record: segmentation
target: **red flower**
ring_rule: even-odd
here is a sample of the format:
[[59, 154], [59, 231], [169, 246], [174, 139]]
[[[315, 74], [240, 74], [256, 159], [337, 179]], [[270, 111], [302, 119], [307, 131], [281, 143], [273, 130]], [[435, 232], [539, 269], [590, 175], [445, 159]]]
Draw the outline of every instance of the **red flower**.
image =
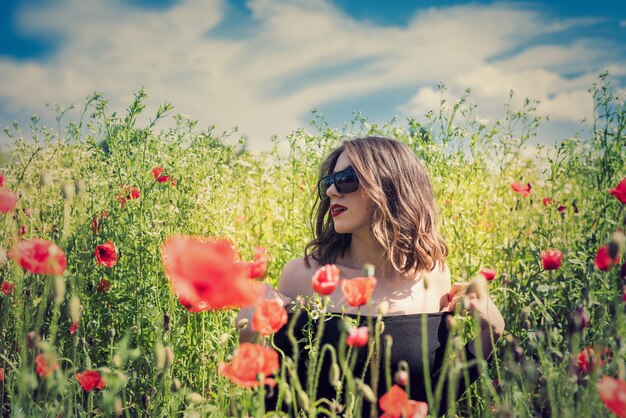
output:
[[14, 290], [14, 284], [9, 282], [3, 282], [1, 286], [1, 292], [8, 296], [12, 294]]
[[106, 385], [99, 372], [95, 370], [88, 370], [81, 373], [76, 373], [77, 380], [81, 386], [85, 391], [89, 392], [95, 389], [105, 389]]
[[0, 173], [0, 187], [3, 187], [5, 182], [5, 178], [3, 173]]
[[348, 335], [346, 341], [346, 345], [353, 347], [363, 347], [367, 344], [368, 340], [368, 328], [365, 326], [357, 328], [352, 326], [348, 331]]
[[566, 211], [566, 206], [564, 205], [560, 205], [557, 209], [558, 212], [562, 213]]
[[342, 291], [347, 302], [351, 306], [356, 307], [364, 305], [368, 303], [376, 286], [376, 279], [373, 277], [358, 277], [356, 278], [342, 281], [341, 286]]
[[314, 291], [323, 296], [332, 294], [340, 282], [340, 276], [339, 278], [340, 270], [335, 264], [328, 264], [319, 268], [313, 275], [311, 284]]
[[167, 183], [169, 180], [170, 176], [168, 175], [163, 174], [164, 170], [162, 167], [156, 167], [152, 169], [152, 172], [153, 176], [157, 182], [162, 183]]
[[515, 182], [510, 185], [514, 192], [518, 193], [522, 195], [522, 197], [527, 197], [531, 192], [532, 187], [530, 183], [526, 183], [526, 184], [519, 182]]
[[287, 323], [288, 319], [288, 315], [281, 302], [277, 300], [262, 300], [256, 307], [254, 313], [252, 323], [252, 327], [262, 335], [267, 336], [278, 331], [281, 327]]
[[79, 324], [75, 322], [73, 323], [72, 323], [70, 327], [69, 332], [71, 335], [76, 334], [74, 333], [78, 330]]
[[3, 382], [4, 380], [4, 368], [0, 368], [0, 382]]
[[138, 199], [140, 196], [140, 192], [138, 188], [134, 186], [127, 185], [125, 186], [124, 187], [124, 192], [121, 192], [117, 194], [117, 200], [120, 202], [120, 206], [124, 208], [126, 201], [133, 199]]
[[103, 244], [98, 245], [95, 250], [94, 254], [98, 265], [103, 265], [108, 268], [112, 267], [116, 264], [118, 260], [118, 256], [115, 247], [114, 243], [112, 241], [108, 241]]
[[[246, 343], [242, 343], [235, 352], [230, 363], [220, 363], [218, 369], [220, 374], [236, 384], [246, 388], [250, 388], [263, 384], [274, 386], [276, 381], [266, 376], [276, 373], [279, 367], [278, 358], [278, 353], [273, 349], [256, 344]], [[263, 374], [263, 381], [257, 378], [258, 374]]]
[[605, 375], [600, 379], [598, 387], [600, 397], [608, 409], [619, 417], [626, 418], [626, 382], [621, 380], [610, 377]]
[[97, 289], [99, 293], [101, 293], [106, 292], [110, 290], [111, 286], [110, 282], [105, 278], [101, 278], [98, 285]]
[[247, 277], [250, 279], [256, 279], [263, 280], [267, 276], [266, 271], [269, 258], [267, 251], [264, 247], [260, 246], [256, 246], [254, 251], [253, 262], [239, 262], [248, 268], [248, 272]]
[[605, 363], [605, 359], [609, 361], [611, 356], [608, 348], [600, 349], [598, 353], [595, 352], [593, 347], [590, 346], [585, 348], [578, 354], [577, 359], [579, 368], [582, 373], [586, 374], [593, 370], [597, 366], [603, 367]]
[[36, 368], [36, 373], [41, 377], [46, 378], [52, 374], [58, 367], [58, 364], [53, 354], [48, 353], [46, 354], [41, 354], [37, 355], [35, 359]]
[[7, 213], [11, 212], [15, 209], [18, 198], [17, 194], [11, 191], [3, 189], [0, 189], [0, 213]]
[[495, 269], [491, 268], [482, 268], [479, 273], [485, 277], [487, 281], [491, 281], [496, 277], [497, 273]]
[[602, 271], [606, 271], [610, 270], [612, 266], [616, 265], [621, 261], [618, 254], [614, 259], [610, 257], [609, 253], [608, 246], [601, 246], [598, 250], [595, 257], [595, 267]]
[[177, 179], [176, 178], [172, 178], [170, 182], [170, 187], [174, 187], [177, 183]]
[[165, 273], [181, 303], [191, 312], [252, 305], [262, 293], [263, 289], [258, 285], [246, 279], [249, 269], [236, 261], [236, 253], [231, 242], [225, 239], [212, 239], [178, 236], [168, 238], [162, 245], [161, 250]]
[[551, 206], [557, 203], [556, 202], [554, 199], [545, 197], [547, 198], [543, 198], [543, 200], [542, 201], [544, 206]]
[[611, 195], [615, 196], [621, 203], [626, 204], [626, 178], [625, 178], [620, 181], [620, 182], [614, 189], [610, 189], [609, 191]]
[[379, 406], [385, 412], [380, 418], [401, 418], [405, 417], [418, 418], [426, 417], [428, 412], [428, 405], [424, 402], [420, 402], [409, 400], [408, 396], [404, 390], [399, 386], [394, 384], [387, 393], [382, 396], [379, 401]]
[[65, 253], [56, 245], [43, 239], [31, 239], [21, 241], [14, 246], [9, 251], [9, 257], [19, 264], [25, 269], [35, 274], [58, 275], [62, 275], [65, 271], [67, 264]]
[[106, 211], [102, 211], [99, 217], [99, 219], [97, 215], [93, 217], [92, 224], [92, 230], [93, 234], [97, 234], [100, 232], [101, 228], [101, 224], [102, 222], [108, 215]]
[[545, 270], [554, 270], [559, 268], [562, 262], [563, 254], [560, 250], [554, 249], [548, 249], [541, 252], [542, 263]]

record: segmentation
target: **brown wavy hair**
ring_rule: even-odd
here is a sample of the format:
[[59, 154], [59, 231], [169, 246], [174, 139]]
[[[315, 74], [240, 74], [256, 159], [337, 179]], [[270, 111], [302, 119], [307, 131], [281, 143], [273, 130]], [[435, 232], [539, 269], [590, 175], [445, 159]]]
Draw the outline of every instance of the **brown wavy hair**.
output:
[[[321, 164], [319, 178], [331, 174], [341, 153], [345, 152], [360, 182], [360, 186], [371, 200], [371, 229], [375, 239], [385, 250], [384, 256], [396, 271], [403, 273], [414, 273], [421, 270], [433, 270], [437, 264], [442, 267], [449, 250], [436, 225], [436, 208], [433, 190], [427, 173], [423, 165], [406, 145], [398, 141], [382, 137], [365, 137], [346, 141], [328, 154]], [[330, 199], [320, 200], [318, 196], [311, 213], [311, 227], [314, 238], [305, 247], [305, 263], [310, 266], [308, 256], [323, 264], [334, 263], [339, 255], [343, 255], [351, 241], [351, 234], [339, 234], [335, 232], [332, 219], [329, 215]]]

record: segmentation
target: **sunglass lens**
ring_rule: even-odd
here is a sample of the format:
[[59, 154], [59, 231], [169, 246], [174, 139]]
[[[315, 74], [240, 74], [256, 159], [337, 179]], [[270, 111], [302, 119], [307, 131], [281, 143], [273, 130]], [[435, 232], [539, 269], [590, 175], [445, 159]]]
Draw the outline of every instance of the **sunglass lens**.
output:
[[335, 174], [335, 185], [337, 189], [340, 193], [349, 193], [353, 192], [357, 190], [358, 186], [356, 175], [353, 171], [344, 171]]
[[323, 200], [327, 198], [326, 192], [332, 183], [332, 176], [325, 176], [319, 181], [318, 186], [318, 191], [320, 199]]

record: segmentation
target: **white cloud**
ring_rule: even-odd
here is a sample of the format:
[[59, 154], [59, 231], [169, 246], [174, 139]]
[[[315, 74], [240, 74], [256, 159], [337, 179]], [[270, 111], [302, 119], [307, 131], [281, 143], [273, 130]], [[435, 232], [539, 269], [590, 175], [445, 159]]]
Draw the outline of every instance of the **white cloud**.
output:
[[[8, 58], [0, 59], [0, 114], [43, 113], [44, 102], [79, 103], [93, 90], [102, 91], [116, 110], [123, 110], [132, 101], [132, 93], [143, 86], [151, 98], [148, 104], [155, 107], [167, 98], [179, 111], [199, 120], [200, 128], [214, 123], [223, 130], [236, 126], [249, 137], [253, 148], [266, 148], [273, 133], [281, 135], [306, 124], [311, 107], [397, 88], [416, 90], [414, 97], [390, 110], [420, 116], [428, 109], [438, 107], [440, 96], [433, 88], [440, 79], [448, 85], [450, 97], [457, 97], [470, 86], [482, 117], [492, 119], [499, 114], [511, 88], [522, 97], [528, 96], [542, 100], [539, 110], [565, 120], [577, 120], [589, 112], [589, 102], [583, 97], [600, 68], [612, 68], [624, 74], [626, 66], [611, 55], [610, 47], [592, 40], [579, 39], [566, 46], [546, 45], [527, 46], [536, 36], [597, 23], [592, 19], [565, 20], [549, 19], [537, 11], [505, 4], [486, 6], [472, 5], [422, 10], [414, 15], [406, 27], [379, 27], [370, 22], [356, 21], [323, 0], [304, 1], [256, 0], [248, 2], [255, 24], [254, 35], [234, 40], [217, 37], [209, 32], [224, 19], [227, 3], [219, 0], [181, 0], [165, 11], [149, 11], [131, 7], [121, 1], [63, 0], [50, 7], [22, 8], [17, 21], [24, 34], [58, 38], [59, 46], [48, 58], [33, 62], [19, 62]], [[577, 77], [567, 78], [563, 72], [577, 72]]]

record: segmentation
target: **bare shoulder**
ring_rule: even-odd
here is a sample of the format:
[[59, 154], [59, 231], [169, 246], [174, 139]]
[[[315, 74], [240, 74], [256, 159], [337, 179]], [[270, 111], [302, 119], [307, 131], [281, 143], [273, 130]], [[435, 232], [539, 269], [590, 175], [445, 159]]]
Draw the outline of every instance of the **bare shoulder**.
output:
[[446, 264], [442, 264], [426, 274], [426, 279], [428, 282], [428, 293], [430, 293], [433, 301], [438, 301], [440, 311], [446, 309], [449, 303], [448, 294], [451, 289], [451, 274]]
[[278, 291], [286, 296], [293, 298], [299, 295], [304, 296], [310, 296], [313, 292], [311, 286], [311, 278], [319, 266], [317, 262], [311, 258], [309, 258], [310, 266], [307, 267], [305, 259], [302, 257], [290, 261], [286, 263], [282, 270], [278, 285]]

